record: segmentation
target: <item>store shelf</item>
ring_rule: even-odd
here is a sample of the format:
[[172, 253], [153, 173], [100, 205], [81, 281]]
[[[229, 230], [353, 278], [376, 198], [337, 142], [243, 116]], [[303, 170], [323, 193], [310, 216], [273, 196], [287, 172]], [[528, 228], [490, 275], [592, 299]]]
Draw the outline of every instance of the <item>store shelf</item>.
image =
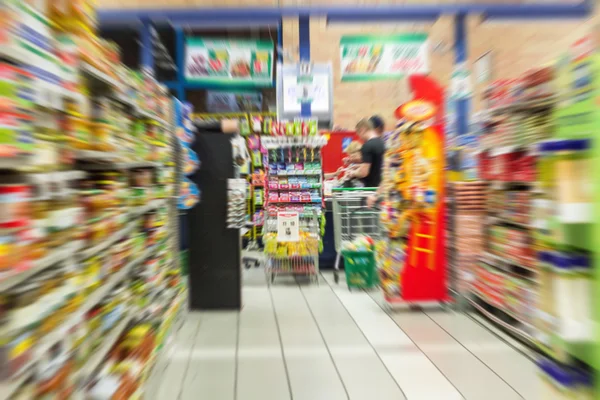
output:
[[93, 354], [85, 363], [78, 373], [78, 378], [82, 379], [84, 382], [95, 372], [105, 359], [128, 326], [135, 317], [135, 312], [131, 309], [127, 310], [118, 323], [104, 338], [100, 347], [94, 350]]
[[83, 321], [86, 314], [128, 276], [132, 269], [155, 251], [155, 247], [151, 247], [144, 252], [140, 257], [129, 263], [119, 271], [115, 273], [110, 277], [94, 292], [89, 296], [78, 310], [73, 313], [58, 327], [43, 337], [39, 338], [35, 346], [33, 360], [24, 368], [22, 373], [15, 379], [0, 385], [0, 400], [8, 399], [34, 372], [34, 366], [53, 346], [61, 341], [66, 337], [66, 333], [76, 326], [79, 322]]
[[143, 215], [153, 210], [161, 207], [167, 204], [167, 203], [166, 199], [157, 199], [149, 202], [148, 204], [134, 208], [130, 211], [129, 215], [133, 218]]
[[81, 66], [82, 72], [88, 77], [110, 87], [111, 89], [119, 91], [119, 92], [123, 92], [121, 84], [114, 78], [99, 70], [95, 67], [89, 64], [84, 62]]
[[555, 105], [558, 98], [555, 96], [544, 98], [518, 102], [511, 104], [494, 108], [489, 110], [489, 114], [496, 115], [505, 113], [516, 112], [524, 112], [551, 107]]
[[126, 227], [115, 233], [107, 239], [101, 243], [95, 246], [86, 249], [81, 251], [78, 255], [82, 259], [87, 259], [101, 252], [126, 236], [133, 231], [136, 225], [135, 223], [129, 223]]
[[27, 174], [26, 177], [27, 181], [33, 184], [40, 184], [49, 183], [64, 182], [68, 181], [84, 179], [87, 175], [86, 171], [76, 170], [69, 171], [53, 172], [41, 173], [37, 173]]
[[83, 243], [80, 240], [75, 242], [67, 243], [62, 246], [52, 250], [49, 254], [42, 258], [33, 262], [30, 268], [24, 270], [16, 271], [4, 276], [4, 278], [0, 279], [0, 293], [1, 293], [21, 283], [45, 269], [50, 267], [74, 254], [83, 247]]
[[532, 346], [537, 348], [537, 343], [533, 337], [528, 333], [521, 329], [505, 322], [495, 316], [480, 306], [477, 302], [472, 299], [467, 297], [467, 299], [472, 306], [476, 308], [478, 312], [479, 312], [483, 315], [489, 320], [502, 327], [520, 339]]
[[322, 201], [321, 200], [311, 201], [273, 201], [269, 200], [268, 203], [269, 204], [321, 204]]
[[306, 171], [302, 171], [298, 170], [300, 171], [289, 172], [291, 171], [281, 171], [276, 173], [278, 174], [269, 175], [272, 176], [320, 176], [322, 173], [322, 171], [316, 171], [310, 170]]
[[75, 153], [75, 158], [80, 161], [99, 162], [115, 162], [117, 163], [123, 161], [119, 155], [112, 152], [108, 152], [89, 150], [76, 150]]
[[[104, 162], [104, 160], [100, 160], [104, 163], [96, 164], [83, 165], [82, 168], [89, 171], [98, 171], [110, 169], [118, 170], [122, 170], [144, 168], [159, 168], [163, 166], [160, 162], [144, 161], [136, 161], [126, 162], [114, 161], [108, 160], [108, 162]], [[97, 157], [96, 159], [92, 159], [92, 161], [98, 161]]]

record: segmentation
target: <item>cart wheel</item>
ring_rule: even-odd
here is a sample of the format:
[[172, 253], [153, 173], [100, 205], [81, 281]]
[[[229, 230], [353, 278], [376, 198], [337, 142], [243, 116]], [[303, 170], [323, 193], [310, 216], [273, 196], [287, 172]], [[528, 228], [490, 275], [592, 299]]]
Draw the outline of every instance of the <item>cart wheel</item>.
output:
[[244, 268], [246, 269], [250, 269], [251, 267], [250, 263], [248, 262], [244, 262]]
[[255, 261], [254, 266], [255, 268], [259, 268], [261, 264], [260, 263], [259, 261]]
[[337, 271], [334, 271], [334, 282], [337, 284], [339, 284], [339, 275]]

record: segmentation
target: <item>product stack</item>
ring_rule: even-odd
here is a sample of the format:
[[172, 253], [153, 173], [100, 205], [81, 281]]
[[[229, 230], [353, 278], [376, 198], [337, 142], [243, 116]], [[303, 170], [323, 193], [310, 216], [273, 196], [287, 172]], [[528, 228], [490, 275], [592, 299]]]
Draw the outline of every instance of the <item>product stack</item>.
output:
[[167, 91], [147, 73], [133, 73], [120, 64], [119, 48], [96, 37], [94, 11], [89, 1], [65, 2], [30, 3], [9, 0], [0, 5], [5, 30], [0, 37], [0, 68], [5, 72], [0, 97], [0, 112], [7, 123], [0, 128], [0, 169], [0, 300], [3, 306], [0, 315], [0, 399], [85, 398], [140, 398], [147, 388], [146, 383], [159, 359], [170, 332], [177, 327], [186, 300], [177, 262], [178, 247], [175, 214], [176, 177], [173, 142], [172, 103]]
[[[318, 255], [322, 246], [321, 237], [324, 230], [324, 222], [322, 188], [322, 172], [321, 149], [327, 142], [326, 138], [317, 133], [317, 120], [304, 121], [298, 120], [292, 122], [272, 122], [274, 135], [262, 137], [262, 144], [266, 150], [268, 166], [265, 181], [265, 196], [264, 235], [263, 240], [268, 261], [266, 270], [271, 279], [280, 274], [306, 274], [318, 279]], [[297, 223], [300, 237], [298, 242], [290, 242], [282, 241], [278, 234], [281, 213], [291, 214]]]
[[452, 233], [453, 247], [452, 269], [455, 273], [454, 285], [457, 292], [464, 295], [470, 291], [470, 286], [475, 280], [475, 273], [482, 250], [483, 244], [483, 229], [486, 206], [485, 202], [486, 182], [475, 181], [473, 182], [455, 182], [451, 184], [452, 201], [453, 211], [451, 215], [453, 231]]
[[553, 77], [553, 68], [541, 68], [527, 72], [520, 79], [495, 81], [486, 92], [486, 99], [490, 108], [487, 121], [483, 121], [484, 131], [481, 137], [481, 146], [479, 174], [487, 183], [487, 211], [484, 218], [484, 247], [474, 272], [471, 303], [485, 316], [530, 345], [535, 346], [534, 333], [534, 320], [539, 277], [536, 262], [535, 232], [532, 226], [531, 204], [537, 196], [538, 178], [536, 163], [538, 158], [537, 145], [553, 133], [552, 114], [555, 97], [550, 84]]

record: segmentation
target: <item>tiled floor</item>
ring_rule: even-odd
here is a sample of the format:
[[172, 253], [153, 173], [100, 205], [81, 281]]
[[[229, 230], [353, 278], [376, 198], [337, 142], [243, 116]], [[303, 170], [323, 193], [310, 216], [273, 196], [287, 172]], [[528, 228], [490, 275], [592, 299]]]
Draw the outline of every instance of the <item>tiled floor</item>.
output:
[[269, 289], [257, 269], [246, 281], [243, 291], [244, 309], [240, 312], [220, 312], [190, 313], [179, 333], [154, 398], [162, 400], [288, 400], [401, 400], [450, 400], [454, 399], [485, 400], [537, 399], [535, 367], [531, 361], [467, 316], [451, 311], [398, 311], [387, 313], [376, 292], [348, 291], [344, 284], [335, 285], [331, 274], [324, 274], [319, 285], [299, 285], [292, 281], [281, 280]]

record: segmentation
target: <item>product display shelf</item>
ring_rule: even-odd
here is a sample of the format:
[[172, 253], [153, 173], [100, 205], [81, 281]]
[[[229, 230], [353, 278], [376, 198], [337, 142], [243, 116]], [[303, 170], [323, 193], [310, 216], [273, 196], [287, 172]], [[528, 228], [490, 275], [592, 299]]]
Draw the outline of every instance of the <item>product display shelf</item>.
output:
[[[178, 280], [179, 268], [178, 256], [177, 201], [171, 191], [179, 187], [179, 174], [174, 184], [169, 182], [175, 148], [168, 145], [177, 140], [170, 122], [171, 103], [166, 88], [159, 86], [149, 73], [134, 73], [122, 66], [116, 47], [97, 38], [95, 26], [86, 26], [86, 33], [78, 39], [94, 41], [96, 54], [87, 63], [84, 53], [72, 39], [71, 28], [52, 30], [57, 25], [33, 5], [9, 0], [0, 7], [8, 8], [8, 28], [25, 24], [43, 40], [27, 43], [28, 47], [15, 45], [14, 30], [9, 29], [0, 50], [0, 65], [8, 74], [9, 96], [26, 84], [32, 95], [31, 102], [23, 104], [29, 118], [23, 120], [23, 129], [4, 136], [0, 169], [5, 170], [0, 181], [4, 196], [17, 184], [31, 192], [32, 208], [16, 207], [1, 221], [5, 226], [20, 228], [2, 229], [3, 243], [21, 246], [20, 240], [30, 240], [27, 235], [17, 237], [17, 231], [41, 226], [40, 232], [34, 232], [31, 255], [23, 248], [18, 252], [28, 254], [17, 262], [2, 254], [0, 293], [7, 301], [1, 333], [4, 340], [0, 399], [5, 400], [17, 395], [26, 398], [55, 397], [88, 398], [95, 375], [110, 352], [146, 311], [137, 307], [163, 299], [180, 305], [185, 303], [163, 288]], [[69, 368], [67, 380], [52, 391], [37, 394], [48, 377], [45, 371], [57, 360], [76, 360], [82, 348], [74, 346], [75, 335], [98, 333], [88, 319], [99, 312], [115, 318], [121, 305], [127, 307], [110, 330], [103, 332], [92, 355], [82, 364], [65, 363], [60, 369]], [[44, 118], [44, 136], [32, 129], [38, 118]], [[28, 226], [15, 225], [21, 211], [26, 211]], [[76, 10], [56, 10], [53, 18], [79, 18], [72, 15], [58, 15]], [[143, 275], [158, 267], [162, 269], [146, 282]], [[47, 74], [56, 78], [56, 83], [50, 84], [43, 77]], [[54, 48], [36, 48], [46, 41]], [[152, 177], [147, 182], [140, 177], [142, 173]], [[26, 83], [23, 79], [28, 73], [33, 75]], [[173, 309], [168, 303], [161, 311]], [[169, 205], [166, 217], [164, 205]]]
[[495, 315], [473, 299], [469, 297], [468, 302], [482, 315], [490, 321], [503, 328], [508, 332], [509, 332], [515, 337], [532, 347], [536, 346], [536, 341], [533, 336], [526, 332], [518, 326], [512, 323], [508, 323], [501, 318]]
[[132, 261], [119, 271], [111, 275], [99, 288], [89, 295], [85, 302], [62, 323], [55, 329], [38, 340], [35, 347], [34, 356], [31, 362], [14, 378], [7, 382], [0, 383], [0, 399], [4, 400], [9, 399], [12, 394], [28, 379], [35, 373], [35, 366], [41, 357], [47, 353], [54, 346], [65, 338], [66, 333], [72, 329], [81, 322], [85, 315], [105, 297], [113, 288], [121, 283], [128, 275], [135, 265], [143, 261], [151, 254], [155, 251], [154, 247], [148, 249], [138, 258]]
[[129, 308], [111, 330], [103, 337], [101, 345], [94, 352], [86, 362], [83, 368], [80, 369], [77, 374], [77, 379], [86, 380], [98, 369], [117, 341], [135, 318], [135, 313], [133, 309]]
[[[483, 137], [480, 153], [481, 176], [487, 181], [487, 211], [483, 217], [485, 247], [481, 252], [477, 269], [482, 287], [473, 288], [473, 293], [480, 302], [477, 310], [481, 312], [481, 301], [488, 305], [488, 309], [481, 313], [488, 319], [501, 326], [533, 348], [537, 348], [535, 339], [536, 331], [534, 327], [535, 303], [540, 283], [539, 270], [535, 262], [535, 230], [533, 224], [533, 205], [539, 193], [539, 182], [535, 176], [535, 159], [539, 156], [538, 147], [550, 135], [542, 128], [537, 128], [536, 123], [541, 120], [547, 120], [556, 103], [554, 96], [538, 100], [520, 101], [511, 104], [490, 109], [488, 114], [504, 118], [489, 126]], [[515, 312], [506, 305], [510, 301], [519, 311]], [[482, 290], [489, 291], [497, 301], [491, 299]], [[503, 320], [498, 315], [509, 316]], [[505, 144], [512, 141], [521, 144]], [[491, 314], [489, 308], [495, 309]]]
[[[267, 152], [267, 171], [265, 181], [265, 211], [264, 242], [266, 258], [266, 271], [269, 284], [279, 275], [308, 275], [318, 282], [319, 267], [318, 260], [321, 243], [321, 227], [323, 203], [321, 147], [326, 143], [326, 139], [320, 136], [263, 136], [263, 144]], [[277, 236], [279, 217], [290, 212], [298, 217], [299, 242], [285, 241]], [[302, 189], [302, 182], [288, 179], [287, 175], [298, 177], [302, 175], [293, 172], [303, 170], [309, 167], [317, 181], [309, 182], [314, 189]], [[283, 169], [289, 173], [285, 175], [278, 173]], [[304, 180], [315, 178], [300, 177]]]
[[80, 240], [75, 242], [67, 243], [55, 249], [41, 259], [34, 261], [30, 267], [26, 269], [17, 269], [1, 276], [0, 277], [0, 293], [1, 293], [23, 282], [47, 268], [77, 253], [81, 249], [83, 248], [83, 244]]

